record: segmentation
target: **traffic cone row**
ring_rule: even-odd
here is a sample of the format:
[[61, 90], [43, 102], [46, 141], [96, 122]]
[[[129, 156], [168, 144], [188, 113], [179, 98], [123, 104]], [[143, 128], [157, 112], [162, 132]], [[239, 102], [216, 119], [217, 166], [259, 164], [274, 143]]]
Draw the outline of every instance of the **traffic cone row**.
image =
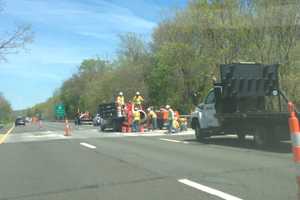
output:
[[71, 130], [70, 125], [67, 118], [66, 120], [65, 120], [64, 137], [65, 136], [71, 136]]
[[[130, 125], [123, 125], [121, 129], [122, 131], [122, 133], [131, 133], [132, 131], [132, 129]], [[145, 132], [144, 127], [142, 124], [140, 127], [140, 132], [143, 133]]]
[[289, 127], [291, 136], [292, 144], [293, 159], [294, 159], [297, 175], [297, 180], [298, 192], [297, 199], [300, 200], [300, 134], [299, 121], [296, 115], [295, 108], [294, 104], [290, 102], [288, 104], [288, 109], [290, 113], [289, 122]]
[[125, 125], [123, 125], [122, 128], [122, 132], [124, 133], [128, 133], [132, 132], [132, 130], [131, 126]]

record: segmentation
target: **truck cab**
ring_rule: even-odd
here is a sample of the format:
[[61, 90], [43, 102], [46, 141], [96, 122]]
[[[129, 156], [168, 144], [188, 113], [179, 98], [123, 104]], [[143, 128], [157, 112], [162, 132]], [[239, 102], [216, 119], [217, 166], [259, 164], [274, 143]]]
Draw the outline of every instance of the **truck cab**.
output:
[[[233, 64], [220, 65], [220, 82], [214, 84], [214, 88], [209, 91], [202, 103], [196, 106], [195, 110], [192, 114], [192, 127], [195, 131], [195, 135], [198, 140], [202, 141], [207, 138], [214, 135], [236, 134], [240, 140], [244, 140], [246, 135], [253, 135], [255, 144], [262, 147], [268, 144], [273, 144], [282, 139], [289, 139], [288, 122], [288, 112], [282, 111], [283, 105], [282, 106], [283, 98], [286, 102], [287, 99], [283, 94], [279, 87], [278, 74], [278, 65], [248, 64], [237, 63]], [[271, 110], [269, 107], [273, 107]]]
[[[217, 118], [216, 117], [216, 110], [215, 105], [216, 101], [215, 94], [213, 89], [211, 89], [208, 93], [208, 94], [204, 100], [204, 102], [199, 104], [196, 108], [194, 112], [192, 113], [192, 117], [193, 119], [197, 119], [197, 123], [200, 127], [202, 129], [206, 129], [219, 127], [219, 122]], [[196, 124], [196, 122], [195, 121], [192, 123], [193, 127], [194, 129]]]

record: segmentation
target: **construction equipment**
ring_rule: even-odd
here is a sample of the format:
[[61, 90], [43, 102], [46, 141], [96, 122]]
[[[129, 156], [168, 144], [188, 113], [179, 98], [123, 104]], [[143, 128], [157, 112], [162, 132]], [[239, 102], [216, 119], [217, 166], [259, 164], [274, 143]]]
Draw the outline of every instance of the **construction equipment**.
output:
[[199, 104], [196, 109], [192, 114], [192, 127], [195, 131], [196, 138], [201, 141], [213, 135], [236, 134], [241, 141], [245, 140], [245, 135], [253, 135], [255, 144], [259, 147], [264, 147], [268, 145], [273, 145], [284, 139], [289, 139], [288, 123], [288, 112], [283, 110], [283, 104], [288, 100], [279, 86], [278, 69], [280, 65], [268, 65], [253, 63], [236, 63], [230, 64], [220, 65], [220, 82], [214, 84], [214, 88], [210, 90], [205, 98], [203, 103]]
[[93, 119], [90, 113], [89, 112], [86, 112], [82, 113], [79, 115], [78, 124], [79, 125], [92, 125], [93, 123]]
[[103, 132], [106, 128], [113, 129], [113, 131], [120, 132], [122, 129], [122, 123], [124, 122], [125, 118], [124, 116], [120, 115], [120, 113], [118, 105], [115, 103], [105, 103], [107, 104], [102, 104], [98, 106], [98, 113], [101, 119], [100, 122], [100, 128]]
[[[119, 106], [115, 103], [107, 103], [105, 104], [100, 104], [98, 107], [98, 113], [101, 119], [100, 122], [100, 129], [103, 131], [107, 129], [111, 129], [116, 132], [120, 132], [126, 130], [131, 130], [132, 120], [132, 114], [133, 104], [129, 103], [128, 102], [122, 111], [121, 111]], [[141, 114], [141, 122], [139, 123], [143, 124], [146, 123], [147, 119], [147, 115], [146, 114], [143, 110], [138, 110]]]

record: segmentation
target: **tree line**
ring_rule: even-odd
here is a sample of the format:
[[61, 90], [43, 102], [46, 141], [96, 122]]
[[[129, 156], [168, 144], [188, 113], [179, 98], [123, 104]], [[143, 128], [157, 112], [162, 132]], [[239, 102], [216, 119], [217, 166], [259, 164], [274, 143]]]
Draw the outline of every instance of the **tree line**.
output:
[[230, 63], [244, 61], [248, 61], [268, 64], [279, 63], [281, 86], [291, 99], [299, 104], [300, 100], [300, 71], [299, 63], [300, 43], [299, 21], [300, 17], [300, 2], [296, 0], [228, 0], [224, 1], [218, 0], [191, 0], [184, 9], [171, 11], [158, 25], [154, 30], [150, 41], [145, 41], [140, 35], [133, 33], [126, 33], [120, 36], [120, 44], [117, 51], [117, 57], [113, 60], [107, 60], [99, 58], [91, 58], [83, 61], [75, 74], [67, 80], [63, 84], [48, 101], [34, 106], [28, 110], [29, 114], [41, 112], [48, 118], [54, 118], [54, 105], [60, 102], [64, 103], [69, 117], [73, 117], [77, 110], [95, 112], [100, 103], [113, 101], [118, 92], [122, 91], [127, 99], [132, 97], [136, 91], [140, 91], [145, 98], [147, 104], [158, 106], [169, 104], [183, 113], [188, 113], [194, 107], [192, 96], [196, 91], [199, 95], [198, 102], [205, 96], [212, 84], [212, 79], [219, 76], [218, 65], [222, 63]]

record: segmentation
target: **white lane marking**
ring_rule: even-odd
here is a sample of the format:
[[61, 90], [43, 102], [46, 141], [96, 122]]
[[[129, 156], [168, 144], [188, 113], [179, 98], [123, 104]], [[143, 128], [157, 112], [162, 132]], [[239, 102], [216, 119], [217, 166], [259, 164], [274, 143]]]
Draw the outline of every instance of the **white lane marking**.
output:
[[96, 149], [96, 146], [90, 145], [92, 144], [84, 143], [80, 143], [80, 145], [84, 146], [91, 149]]
[[177, 143], [180, 143], [189, 144], [189, 142], [176, 140], [172, 139], [160, 138], [160, 140], [165, 141]]
[[207, 193], [221, 198], [227, 200], [242, 200], [242, 199], [231, 195], [215, 189], [200, 184], [189, 180], [187, 179], [179, 179], [178, 182], [182, 183], [189, 186], [202, 191]]

